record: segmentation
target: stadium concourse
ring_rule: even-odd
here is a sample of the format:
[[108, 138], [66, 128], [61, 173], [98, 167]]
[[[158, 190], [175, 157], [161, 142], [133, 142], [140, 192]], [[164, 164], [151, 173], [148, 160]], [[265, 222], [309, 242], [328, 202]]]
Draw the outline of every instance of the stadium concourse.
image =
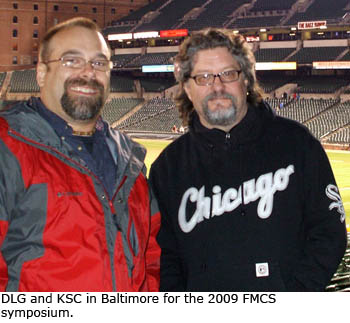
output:
[[[329, 10], [329, 0], [239, 0], [235, 1], [219, 0], [157, 0], [106, 27], [103, 31], [111, 46], [113, 53], [112, 59], [114, 64], [111, 80], [111, 95], [103, 113], [104, 118], [120, 130], [139, 137], [156, 138], [174, 138], [182, 134], [183, 128], [174, 101], [177, 88], [172, 72], [172, 60], [178, 50], [178, 46], [187, 34], [205, 27], [224, 27], [243, 34], [250, 43], [256, 58], [257, 77], [265, 93], [265, 98], [278, 114], [302, 122], [321, 141], [325, 148], [350, 151], [350, 4], [348, 0], [332, 1], [332, 10]], [[30, 97], [39, 95], [39, 89], [35, 79], [35, 68], [27, 70], [17, 70], [0, 73], [0, 108]], [[350, 291], [350, 245], [327, 291]]]

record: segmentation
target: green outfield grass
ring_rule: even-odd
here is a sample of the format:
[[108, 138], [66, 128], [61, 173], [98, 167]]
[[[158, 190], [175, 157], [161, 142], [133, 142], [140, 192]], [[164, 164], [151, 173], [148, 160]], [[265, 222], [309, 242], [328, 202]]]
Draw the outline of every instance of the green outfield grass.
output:
[[[332, 167], [343, 201], [346, 213], [346, 218], [347, 228], [350, 232], [350, 152], [336, 151], [327, 151], [327, 154], [330, 160]], [[146, 161], [146, 165], [149, 170], [151, 164], [157, 157], [160, 153], [170, 142], [169, 140], [143, 140], [137, 139], [137, 141], [143, 144], [147, 149]]]

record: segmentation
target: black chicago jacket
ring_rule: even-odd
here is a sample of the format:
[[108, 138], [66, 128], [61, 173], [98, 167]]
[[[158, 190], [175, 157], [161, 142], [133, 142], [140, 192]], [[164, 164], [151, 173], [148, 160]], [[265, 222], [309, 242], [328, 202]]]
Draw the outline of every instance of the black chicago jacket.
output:
[[345, 212], [328, 159], [319, 141], [314, 138], [305, 127], [294, 121], [276, 116], [265, 102], [258, 107], [250, 107], [244, 119], [228, 133], [215, 129], [209, 130], [201, 125], [197, 115], [193, 115], [189, 133], [182, 136], [169, 145], [152, 165], [150, 173], [151, 184], [158, 201], [162, 217], [161, 226], [157, 239], [162, 250], [161, 259], [161, 291], [320, 291], [324, 290], [340, 262], [346, 247]]

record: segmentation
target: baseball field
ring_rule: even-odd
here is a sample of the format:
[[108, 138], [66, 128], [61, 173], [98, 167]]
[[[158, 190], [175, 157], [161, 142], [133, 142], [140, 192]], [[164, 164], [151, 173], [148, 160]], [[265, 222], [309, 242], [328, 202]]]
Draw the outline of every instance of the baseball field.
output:
[[[346, 214], [346, 218], [347, 228], [350, 232], [350, 152], [336, 151], [327, 151], [328, 156], [330, 160], [342, 198]], [[139, 142], [146, 146], [147, 150], [146, 161], [147, 168], [149, 171], [150, 166], [153, 161], [159, 154], [170, 142], [169, 140], [155, 140], [135, 139]]]

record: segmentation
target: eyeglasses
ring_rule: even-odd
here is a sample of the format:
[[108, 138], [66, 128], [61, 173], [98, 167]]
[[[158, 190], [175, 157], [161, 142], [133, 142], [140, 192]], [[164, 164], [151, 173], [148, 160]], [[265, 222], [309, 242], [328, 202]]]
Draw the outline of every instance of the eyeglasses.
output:
[[197, 85], [204, 86], [208, 86], [212, 85], [215, 81], [215, 78], [218, 77], [222, 83], [228, 83], [233, 82], [238, 80], [239, 76], [242, 71], [240, 70], [227, 70], [229, 71], [224, 71], [217, 74], [212, 74], [208, 73], [196, 75], [194, 76], [190, 76], [190, 78], [194, 79]]
[[96, 59], [87, 61], [83, 58], [81, 57], [69, 56], [65, 56], [58, 59], [44, 62], [46, 64], [60, 61], [62, 66], [65, 67], [75, 69], [81, 69], [85, 67], [87, 63], [88, 64], [95, 70], [105, 72], [111, 70], [113, 67], [113, 62], [109, 60], [101, 59]]

